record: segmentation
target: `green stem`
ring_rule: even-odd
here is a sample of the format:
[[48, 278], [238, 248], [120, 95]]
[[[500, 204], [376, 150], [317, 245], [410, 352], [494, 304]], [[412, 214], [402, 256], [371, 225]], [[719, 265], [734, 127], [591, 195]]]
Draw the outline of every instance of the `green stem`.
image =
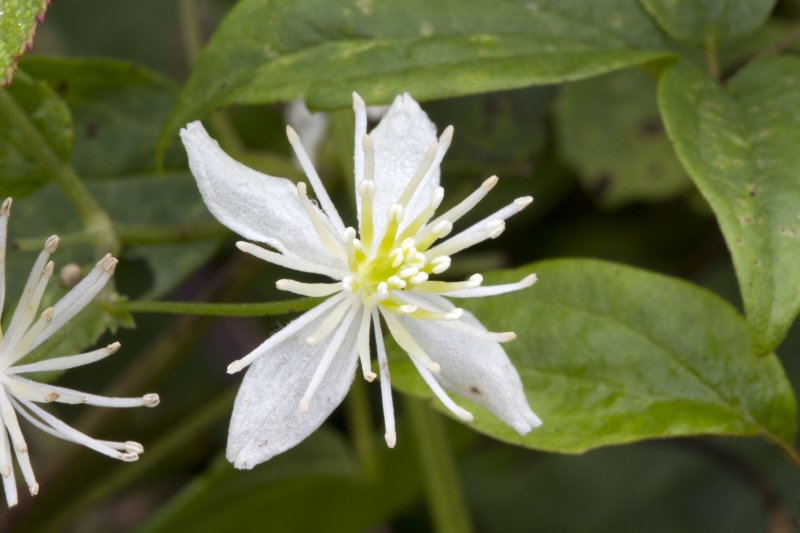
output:
[[68, 529], [68, 525], [97, 503], [103, 501], [111, 495], [128, 486], [156, 468], [174, 453], [191, 446], [197, 437], [228, 414], [236, 392], [236, 387], [221, 393], [198, 409], [186, 421], [166, 432], [164, 437], [147, 450], [135, 464], [123, 466], [115, 470], [111, 476], [104, 478], [80, 492], [81, 496], [46, 523], [42, 530], [51, 531], [61, 531]]
[[705, 46], [705, 57], [707, 70], [711, 77], [716, 80], [720, 80], [720, 70], [717, 46], [717, 37], [713, 34], [707, 35]]
[[195, 315], [210, 316], [238, 316], [242, 317], [271, 316], [300, 312], [312, 308], [320, 302], [320, 298], [303, 297], [295, 299], [275, 302], [243, 303], [174, 302], [154, 301], [135, 301], [121, 300], [105, 304], [109, 310], [133, 313], [149, 313]]
[[406, 396], [405, 406], [413, 427], [419, 457], [425, 479], [425, 491], [435, 531], [439, 533], [467, 533], [472, 531], [468, 511], [457, 475], [455, 460], [448, 442], [445, 428], [439, 415], [424, 401]]
[[347, 420], [353, 444], [360, 462], [363, 478], [368, 482], [376, 481], [378, 474], [378, 461], [370, 410], [366, 388], [363, 380], [357, 377], [350, 390], [346, 402]]
[[787, 33], [778, 43], [756, 55], [751, 61], [763, 61], [779, 55], [791, 49], [800, 39], [800, 23]]
[[198, 57], [202, 46], [202, 41], [199, 26], [197, 22], [196, 6], [194, 0], [180, 0], [179, 9], [181, 30], [187, 62], [190, 67], [194, 64]]
[[45, 166], [47, 172], [62, 190], [75, 209], [86, 229], [91, 234], [98, 253], [119, 253], [120, 244], [108, 215], [98, 203], [78, 177], [71, 165], [60, 158], [7, 91], [0, 91], [0, 115], [16, 129], [27, 152]]
[[[116, 233], [122, 245], [165, 244], [169, 244], [222, 237], [231, 233], [216, 221], [203, 221], [198, 223], [153, 225], [113, 224]], [[65, 247], [91, 244], [94, 240], [94, 234], [88, 230], [60, 235], [60, 247]], [[40, 250], [47, 237], [41, 237], [22, 238], [12, 241], [17, 250], [28, 252]]]

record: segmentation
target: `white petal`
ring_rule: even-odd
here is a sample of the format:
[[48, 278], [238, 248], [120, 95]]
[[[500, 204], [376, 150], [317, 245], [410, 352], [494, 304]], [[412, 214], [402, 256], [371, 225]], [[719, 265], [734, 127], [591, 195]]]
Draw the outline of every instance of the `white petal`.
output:
[[[435, 378], [447, 389], [487, 409], [523, 436], [542, 422], [529, 407], [519, 375], [499, 343], [485, 339], [477, 338], [443, 326], [432, 321], [421, 321], [398, 316], [416, 341], [441, 368]], [[418, 300], [426, 302], [428, 307], [449, 311], [455, 307], [445, 299], [432, 295], [415, 295]], [[465, 311], [461, 320], [473, 328], [486, 330], [471, 313]]]
[[[435, 126], [413, 98], [406, 93], [396, 97], [390, 108], [378, 125], [370, 134], [375, 150], [375, 182], [376, 186], [373, 209], [375, 220], [376, 235], [380, 236], [385, 228], [388, 209], [400, 196], [406, 185], [414, 175], [432, 143], [437, 140]], [[424, 208], [433, 192], [439, 185], [439, 165], [435, 163], [407, 207], [406, 212], [406, 220], [411, 220]]]
[[306, 390], [327, 346], [327, 342], [311, 347], [304, 340], [319, 328], [326, 315], [321, 315], [288, 338], [254, 361], [246, 373], [236, 399], [230, 424], [226, 456], [238, 469], [249, 469], [296, 445], [319, 427], [344, 398], [354, 378], [357, 359], [355, 347], [358, 327], [357, 321], [350, 325], [338, 353], [332, 361], [306, 412], [300, 412], [298, 405]]
[[290, 254], [328, 266], [340, 264], [321, 243], [313, 226], [299, 202], [294, 185], [290, 180], [267, 175], [254, 170], [236, 161], [226, 154], [208, 134], [198, 120], [189, 124], [179, 132], [186, 149], [191, 170], [196, 179], [201, 195], [212, 214], [223, 224], [240, 235], [250, 240], [266, 243], [281, 252]]

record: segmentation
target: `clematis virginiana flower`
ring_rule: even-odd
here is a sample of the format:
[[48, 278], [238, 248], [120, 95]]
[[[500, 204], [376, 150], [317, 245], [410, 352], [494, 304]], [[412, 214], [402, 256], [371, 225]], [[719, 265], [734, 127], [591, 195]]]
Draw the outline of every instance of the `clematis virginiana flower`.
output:
[[307, 185], [259, 173], [230, 158], [196, 121], [180, 131], [193, 174], [207, 206], [219, 221], [245, 238], [269, 245], [274, 251], [249, 242], [237, 242], [239, 249], [276, 265], [332, 279], [328, 282], [311, 283], [282, 278], [276, 284], [279, 289], [302, 295], [328, 298], [280, 330], [248, 355], [228, 365], [229, 374], [249, 367], [236, 399], [229, 432], [227, 458], [238, 468], [248, 469], [296, 445], [319, 426], [342, 401], [352, 382], [358, 361], [365, 380], [374, 380], [370, 338], [374, 335], [384, 414], [386, 443], [393, 448], [396, 438], [389, 370], [380, 317], [398, 344], [403, 348], [431, 390], [451, 412], [464, 421], [474, 416], [454, 402], [444, 389], [448, 389], [486, 408], [523, 435], [542, 423], [527, 403], [520, 378], [500, 344], [515, 339], [514, 332], [488, 332], [472, 314], [454, 306], [444, 296], [456, 298], [491, 296], [529, 287], [536, 281], [535, 275], [507, 285], [483, 286], [479, 273], [464, 281], [435, 280], [450, 267], [452, 255], [504, 232], [505, 220], [533, 201], [525, 196], [451, 237], [453, 226], [493, 188], [498, 178], [491, 177], [459, 204], [436, 216], [445, 191], [439, 186], [439, 166], [451, 141], [453, 129], [449, 126], [437, 140], [435, 126], [409, 94], [398, 96], [377, 127], [368, 136], [365, 103], [354, 93], [355, 127], [355, 181], [358, 229], [345, 226], [293, 129], [287, 128], [288, 138], [316, 196], [316, 203], [309, 198]]
[[[12, 450], [31, 495], [36, 495], [39, 491], [17, 413], [35, 427], [53, 436], [83, 445], [102, 454], [125, 461], [135, 461], [143, 451], [142, 445], [134, 441], [118, 442], [94, 439], [75, 429], [40, 407], [38, 403], [88, 404], [107, 407], [153, 407], [159, 403], [158, 395], [150, 394], [135, 398], [114, 398], [99, 396], [36, 381], [24, 376], [31, 373], [58, 371], [89, 364], [115, 353], [121, 345], [117, 342], [100, 349], [80, 354], [55, 357], [25, 364], [24, 358], [52, 336], [90, 303], [109, 281], [118, 261], [108, 254], [55, 305], [44, 310], [37, 319], [37, 311], [55, 265], [49, 258], [60, 242], [56, 235], [46, 239], [44, 248], [36, 260], [7, 329], [0, 337], [0, 437], [0, 473], [8, 506], [15, 506], [18, 499], [12, 454]], [[5, 293], [5, 255], [7, 227], [12, 202], [8, 197], [0, 207], [0, 310], [2, 310]]]

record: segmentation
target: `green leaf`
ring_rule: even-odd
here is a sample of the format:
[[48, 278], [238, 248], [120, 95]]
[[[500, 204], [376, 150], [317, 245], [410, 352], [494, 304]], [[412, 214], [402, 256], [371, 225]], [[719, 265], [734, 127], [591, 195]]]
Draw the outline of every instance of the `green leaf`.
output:
[[[504, 347], [521, 376], [530, 403], [545, 424], [522, 438], [489, 413], [467, 403], [475, 416], [474, 427], [486, 434], [519, 445], [549, 451], [577, 453], [602, 446], [653, 438], [704, 434], [717, 435], [760, 436], [790, 451], [796, 430], [796, 410], [794, 394], [775, 355], [757, 358], [748, 349], [748, 330], [743, 319], [732, 306], [711, 293], [689, 283], [629, 267], [593, 260], [559, 260], [537, 263], [526, 268], [487, 276], [487, 283], [509, 282], [535, 271], [541, 280], [529, 290], [512, 295], [466, 301], [464, 305], [492, 331], [516, 330], [520, 338]], [[392, 381], [399, 389], [428, 397], [432, 396], [405, 356], [393, 350]]]
[[693, 66], [682, 63], [670, 68], [662, 78], [659, 88], [659, 103], [669, 135], [684, 166], [714, 211], [733, 259], [756, 350], [760, 353], [767, 353], [780, 343], [800, 309], [800, 189], [800, 153], [797, 149], [800, 138], [800, 115], [793, 111], [800, 108], [800, 58], [785, 57], [752, 64], [741, 70], [730, 82], [727, 91]]
[[[22, 112], [28, 115], [32, 124], [51, 146], [58, 157], [66, 160], [70, 157], [73, 139], [72, 119], [69, 110], [65, 104], [46, 84], [34, 80], [21, 71], [15, 78], [14, 83], [3, 89], [15, 102]], [[0, 114], [0, 196], [21, 196], [30, 193], [50, 179], [41, 155], [27, 143], [23, 134], [10, 125], [10, 121]]]
[[690, 183], [671, 147], [666, 135], [658, 111], [655, 82], [642, 70], [627, 70], [566, 85], [562, 90], [555, 116], [560, 151], [563, 158], [576, 169], [583, 185], [597, 203], [606, 207], [616, 207], [634, 200], [658, 201], [672, 197], [686, 190]]
[[[25, 59], [21, 64], [24, 71], [37, 79], [45, 82], [62, 97], [72, 112], [76, 132], [72, 158], [73, 167], [84, 180], [125, 176], [155, 171], [155, 148], [160, 126], [174, 106], [177, 98], [177, 89], [168, 79], [153, 71], [132, 63], [109, 59], [62, 58], [34, 56]], [[168, 155], [166, 167], [171, 168], [185, 168], [184, 151], [176, 149]]]
[[701, 45], [709, 39], [719, 42], [725, 42], [752, 32], [764, 23], [775, 5], [776, 0], [640, 0], [643, 6], [669, 35], [679, 40]]
[[477, 0], [382, 2], [365, 1], [347, 5], [321, 0], [243, 0], [231, 10], [202, 53], [174, 111], [162, 130], [161, 147], [167, 145], [181, 125], [214, 109], [234, 103], [259, 104], [286, 101], [303, 96], [311, 107], [327, 109], [350, 106], [352, 90], [359, 91], [369, 104], [387, 103], [397, 94], [408, 90], [420, 101], [578, 79], [668, 56], [664, 36], [635, 0], [596, 0], [590, 10], [582, 0], [511, 1], [491, 4]]
[[177, 531], [212, 532], [225, 530], [246, 531], [267, 524], [270, 531], [291, 532], [322, 531], [333, 533], [368, 530], [412, 502], [420, 489], [415, 469], [409, 465], [414, 460], [409, 445], [392, 451], [377, 444], [381, 460], [380, 478], [372, 482], [362, 478], [355, 461], [342, 438], [329, 430], [320, 429], [297, 447], [249, 471], [237, 471], [221, 456], [204, 475], [197, 478], [181, 493], [164, 507], [141, 528], [139, 532]]
[[16, 69], [16, 60], [31, 46], [35, 32], [37, 20], [42, 21], [49, 2], [45, 0], [3, 0], [0, 12], [0, 86], [10, 83]]

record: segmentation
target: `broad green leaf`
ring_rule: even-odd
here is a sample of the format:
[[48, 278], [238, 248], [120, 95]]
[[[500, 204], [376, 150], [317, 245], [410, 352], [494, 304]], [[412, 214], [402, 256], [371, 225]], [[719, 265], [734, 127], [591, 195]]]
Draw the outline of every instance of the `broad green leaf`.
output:
[[777, 0], [640, 0], [643, 6], [667, 33], [679, 40], [697, 44], [705, 43], [708, 38], [719, 42], [725, 42], [752, 32], [765, 22]]
[[193, 481], [189, 486], [139, 529], [140, 533], [152, 533], [164, 531], [188, 531], [199, 532], [266, 530], [285, 533], [315, 531], [330, 533], [344, 533], [367, 530], [385, 521], [399, 510], [414, 502], [419, 490], [418, 478], [414, 468], [408, 465], [414, 461], [410, 445], [400, 445], [394, 450], [386, 450], [382, 439], [375, 441], [381, 461], [378, 480], [370, 481], [362, 477], [357, 464], [340, 436], [321, 428], [296, 448], [249, 471], [237, 471], [221, 456], [213, 463], [207, 472]]
[[733, 259], [754, 343], [758, 353], [767, 353], [780, 343], [800, 309], [800, 187], [800, 115], [793, 111], [800, 107], [800, 58], [785, 57], [752, 64], [741, 70], [730, 82], [726, 90], [693, 66], [681, 63], [669, 69], [662, 78], [659, 88], [659, 103], [669, 135], [685, 168], [715, 212]]
[[[32, 124], [44, 138], [58, 157], [67, 160], [70, 156], [73, 139], [72, 119], [69, 110], [62, 100], [44, 83], [36, 81], [21, 71], [15, 78], [11, 85], [0, 90], [4, 91], [11, 97], [18, 108], [29, 117]], [[0, 112], [0, 196], [20, 196], [31, 192], [49, 180], [45, 165], [41, 162], [42, 156], [35, 147], [30, 146], [22, 133]]]
[[[25, 59], [21, 64], [24, 71], [36, 79], [46, 82], [68, 105], [73, 115], [75, 135], [72, 162], [77, 173], [84, 179], [116, 177], [151, 171], [155, 168], [155, 147], [160, 125], [174, 106], [178, 92], [171, 82], [159, 74], [137, 65], [113, 59], [82, 59], [33, 56]], [[167, 167], [185, 167], [185, 158], [180, 150], [169, 153]]]
[[608, 207], [614, 207], [636, 200], [656, 201], [672, 197], [686, 190], [690, 183], [671, 147], [666, 135], [658, 111], [655, 82], [642, 70], [626, 70], [566, 85], [561, 92], [555, 116], [560, 151], [564, 159], [575, 168], [584, 187], [598, 204]]
[[0, 10], [0, 86], [10, 83], [16, 69], [16, 61], [32, 44], [37, 22], [42, 20], [49, 3], [47, 0], [3, 0]]
[[[653, 438], [704, 434], [715, 435], [759, 436], [790, 450], [796, 431], [796, 410], [794, 394], [775, 355], [755, 357], [749, 349], [747, 325], [734, 308], [723, 300], [696, 285], [630, 267], [592, 260], [556, 260], [537, 263], [522, 269], [487, 276], [487, 284], [516, 280], [533, 271], [541, 280], [527, 291], [505, 296], [466, 301], [464, 307], [474, 313], [491, 331], [517, 331], [519, 339], [504, 346], [521, 377], [530, 403], [545, 424], [522, 438], [488, 413], [462, 400], [475, 414], [475, 428], [494, 437], [526, 447], [558, 452], [577, 453], [602, 446]], [[405, 356], [396, 351], [392, 367], [393, 384], [416, 395], [432, 396]]]
[[312, 108], [349, 107], [353, 90], [359, 91], [369, 104], [387, 103], [397, 94], [408, 90], [420, 101], [578, 79], [668, 56], [664, 36], [635, 0], [595, 0], [590, 10], [582, 0], [513, 1], [488, 3], [477, 0], [336, 3], [325, 0], [243, 0], [231, 10], [202, 53], [174, 111], [162, 130], [162, 147], [170, 142], [180, 126], [214, 109], [234, 103], [257, 104], [286, 101], [303, 96]]

